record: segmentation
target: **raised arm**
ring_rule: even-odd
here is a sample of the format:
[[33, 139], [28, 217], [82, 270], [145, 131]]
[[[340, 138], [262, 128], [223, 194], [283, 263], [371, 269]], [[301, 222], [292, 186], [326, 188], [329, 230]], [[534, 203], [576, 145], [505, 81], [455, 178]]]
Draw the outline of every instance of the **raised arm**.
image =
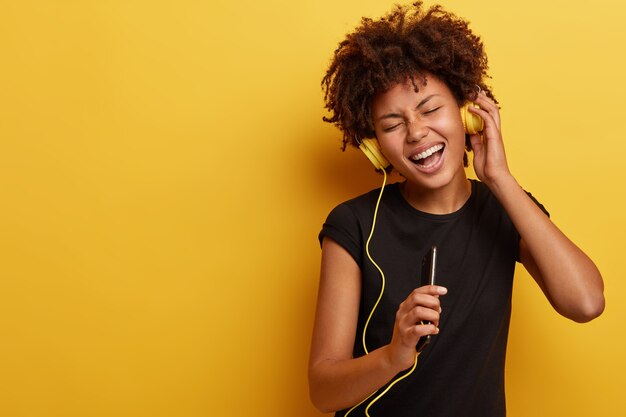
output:
[[[401, 305], [398, 311], [392, 342], [359, 358], [352, 357], [355, 339], [362, 336], [356, 334], [361, 288], [361, 273], [357, 264], [345, 249], [329, 238], [325, 238], [322, 245], [322, 262], [318, 301], [309, 362], [309, 383], [311, 400], [320, 411], [327, 412], [335, 411], [350, 407], [358, 403], [391, 380], [395, 375], [411, 366], [415, 357], [415, 344], [422, 335], [438, 333], [439, 311], [440, 307], [437, 295], [446, 293], [442, 287], [429, 286], [416, 289]], [[432, 321], [435, 325], [416, 325], [421, 319]]]
[[485, 130], [482, 137], [474, 134], [471, 138], [474, 154], [474, 167], [478, 176], [491, 190], [502, 205], [513, 222], [521, 237], [520, 246], [520, 260], [531, 275], [536, 281], [554, 308], [564, 316], [578, 322], [590, 321], [601, 314], [604, 309], [603, 281], [599, 271], [591, 259], [564, 234], [555, 225], [539, 208], [519, 185], [508, 169], [501, 136], [499, 112], [497, 106], [482, 93], [476, 100], [482, 109], [473, 111], [485, 119]]

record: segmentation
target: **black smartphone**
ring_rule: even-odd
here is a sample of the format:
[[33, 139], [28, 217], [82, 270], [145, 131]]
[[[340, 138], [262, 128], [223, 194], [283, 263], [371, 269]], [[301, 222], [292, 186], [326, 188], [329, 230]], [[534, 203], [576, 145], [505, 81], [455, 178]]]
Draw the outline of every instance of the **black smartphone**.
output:
[[[435, 285], [436, 268], [437, 254], [437, 247], [433, 245], [422, 260], [422, 270], [420, 280], [420, 286], [431, 285]], [[420, 338], [416, 346], [417, 353], [423, 349], [425, 345], [429, 343], [432, 335], [427, 335]], [[426, 321], [422, 321], [422, 324], [430, 324], [430, 322]]]

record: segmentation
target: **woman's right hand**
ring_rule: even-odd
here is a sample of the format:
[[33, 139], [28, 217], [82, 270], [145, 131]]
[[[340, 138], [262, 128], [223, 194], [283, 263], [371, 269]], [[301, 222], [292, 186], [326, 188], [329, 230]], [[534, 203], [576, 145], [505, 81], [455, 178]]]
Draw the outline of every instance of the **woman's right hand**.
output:
[[[353, 357], [355, 339], [361, 336], [357, 332], [361, 293], [362, 277], [360, 267], [346, 249], [331, 239], [326, 237], [322, 243], [322, 261], [318, 300], [309, 364], [309, 386], [312, 403], [322, 412], [332, 412], [352, 407], [388, 383], [400, 372], [414, 364], [416, 343], [422, 335], [436, 334], [440, 310], [438, 296], [447, 293], [443, 287], [429, 286], [415, 289], [399, 307], [391, 343], [373, 350], [368, 355]], [[435, 325], [421, 325], [420, 320], [431, 320]]]
[[[389, 346], [389, 358], [391, 365], [401, 370], [406, 369], [413, 365], [415, 359], [416, 345], [421, 337], [439, 333], [439, 322], [441, 311], [439, 296], [447, 293], [446, 287], [427, 285], [416, 289], [401, 303], [396, 314], [396, 318], [391, 342]], [[428, 321], [432, 324], [421, 324]]]

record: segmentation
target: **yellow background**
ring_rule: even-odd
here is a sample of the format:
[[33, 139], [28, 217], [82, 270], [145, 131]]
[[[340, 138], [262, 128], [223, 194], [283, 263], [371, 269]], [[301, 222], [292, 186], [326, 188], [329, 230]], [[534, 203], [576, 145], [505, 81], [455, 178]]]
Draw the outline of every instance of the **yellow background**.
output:
[[[335, 46], [363, 15], [381, 16], [393, 3], [381, 0], [251, 1], [20, 1], [0, 1], [0, 415], [13, 417], [56, 416], [318, 416], [307, 398], [306, 365], [317, 286], [319, 257], [317, 233], [330, 208], [341, 201], [379, 185], [380, 179], [357, 151], [339, 152], [340, 132], [322, 122], [323, 106], [320, 82]], [[584, 326], [557, 316], [525, 271], [517, 272], [507, 368], [507, 397], [510, 416], [623, 416], [626, 366], [626, 291], [624, 277], [626, 221], [624, 109], [626, 62], [626, 8], [621, 1], [547, 1], [445, 0], [446, 7], [469, 19], [486, 44], [490, 58], [493, 88], [500, 101], [510, 167], [520, 182], [546, 205], [556, 223], [596, 261], [606, 281], [607, 309], [601, 318]]]

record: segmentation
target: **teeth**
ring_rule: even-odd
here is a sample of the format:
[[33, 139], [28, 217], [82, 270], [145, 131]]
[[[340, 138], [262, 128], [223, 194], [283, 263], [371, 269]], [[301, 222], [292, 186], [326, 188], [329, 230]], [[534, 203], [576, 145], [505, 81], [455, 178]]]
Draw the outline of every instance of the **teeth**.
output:
[[438, 144], [412, 157], [413, 161], [418, 161], [427, 157], [440, 150], [444, 148], [443, 144]]

